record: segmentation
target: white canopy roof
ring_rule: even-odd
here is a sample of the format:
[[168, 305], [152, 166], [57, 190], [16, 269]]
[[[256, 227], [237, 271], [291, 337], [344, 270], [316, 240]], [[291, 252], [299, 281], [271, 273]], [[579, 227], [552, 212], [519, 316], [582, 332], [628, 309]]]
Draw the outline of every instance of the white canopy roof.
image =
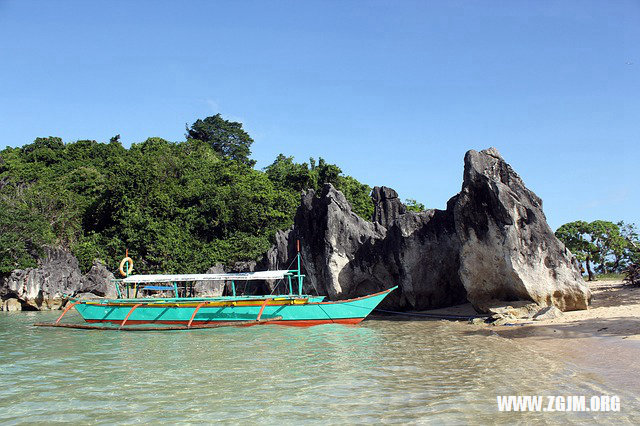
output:
[[178, 282], [203, 281], [237, 281], [260, 280], [267, 280], [280, 279], [290, 274], [288, 270], [275, 270], [273, 271], [265, 271], [241, 273], [215, 274], [186, 274], [164, 275], [134, 275], [126, 277], [122, 281], [126, 283], [155, 283]]

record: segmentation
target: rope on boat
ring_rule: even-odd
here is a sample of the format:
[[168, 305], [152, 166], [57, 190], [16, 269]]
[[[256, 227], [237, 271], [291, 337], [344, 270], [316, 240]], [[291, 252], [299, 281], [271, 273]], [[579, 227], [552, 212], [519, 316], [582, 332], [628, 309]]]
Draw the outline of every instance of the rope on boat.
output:
[[486, 318], [490, 315], [483, 314], [477, 315], [464, 315], [442, 314], [425, 313], [407, 312], [394, 311], [375, 308], [374, 311], [392, 314], [404, 316], [410, 316], [428, 318], [436, 319], [459, 320], [470, 320], [476, 318]]

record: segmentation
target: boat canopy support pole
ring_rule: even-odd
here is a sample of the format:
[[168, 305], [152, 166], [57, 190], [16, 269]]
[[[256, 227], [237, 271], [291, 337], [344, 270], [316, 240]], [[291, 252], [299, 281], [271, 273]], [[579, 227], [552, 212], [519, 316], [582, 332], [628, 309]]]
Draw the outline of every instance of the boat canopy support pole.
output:
[[178, 287], [177, 282], [173, 282], [173, 286], [175, 297], [178, 298], [179, 296], [178, 291]]
[[231, 281], [232, 289], [232, 293], [235, 298], [236, 296], [236, 290], [235, 281]]
[[301, 297], [302, 293], [302, 289], [303, 285], [302, 284], [301, 267], [301, 263], [300, 244], [300, 240], [297, 240], [297, 267], [298, 287], [298, 292]]
[[123, 327], [126, 323], [128, 320], [130, 316], [138, 307], [142, 306], [142, 304], [135, 304], [128, 313], [125, 318], [122, 322], [120, 326], [121, 327]]
[[200, 302], [202, 303], [198, 304], [193, 313], [187, 325], [188, 328], [190, 328], [198, 311], [200, 310], [200, 308], [210, 302], [204, 301], [206, 302]]
[[73, 307], [81, 302], [78, 301], [71, 304], [66, 307], [63, 312], [58, 318], [55, 323], [56, 324], [58, 324], [65, 314]]

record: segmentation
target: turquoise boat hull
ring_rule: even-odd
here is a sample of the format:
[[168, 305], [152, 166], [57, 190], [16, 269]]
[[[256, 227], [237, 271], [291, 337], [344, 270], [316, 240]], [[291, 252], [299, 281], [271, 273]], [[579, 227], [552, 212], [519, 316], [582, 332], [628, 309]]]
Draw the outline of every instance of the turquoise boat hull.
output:
[[262, 323], [296, 326], [307, 326], [332, 323], [357, 324], [369, 315], [396, 286], [388, 290], [359, 298], [339, 301], [323, 301], [323, 297], [277, 296], [212, 298], [190, 299], [125, 299], [73, 301], [76, 309], [88, 323], [112, 323], [120, 325], [151, 324], [175, 324], [195, 326], [216, 323], [246, 322], [261, 319]]

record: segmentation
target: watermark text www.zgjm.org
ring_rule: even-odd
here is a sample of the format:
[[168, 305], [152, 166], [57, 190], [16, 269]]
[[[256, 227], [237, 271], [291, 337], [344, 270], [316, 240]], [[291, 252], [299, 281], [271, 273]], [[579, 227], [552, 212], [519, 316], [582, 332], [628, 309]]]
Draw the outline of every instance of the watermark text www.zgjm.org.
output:
[[498, 411], [512, 412], [525, 411], [550, 412], [606, 412], [611, 411], [616, 412], [620, 412], [620, 398], [615, 395], [599, 395], [588, 397], [581, 395], [562, 396], [516, 395], [501, 395], [497, 397], [497, 403]]

